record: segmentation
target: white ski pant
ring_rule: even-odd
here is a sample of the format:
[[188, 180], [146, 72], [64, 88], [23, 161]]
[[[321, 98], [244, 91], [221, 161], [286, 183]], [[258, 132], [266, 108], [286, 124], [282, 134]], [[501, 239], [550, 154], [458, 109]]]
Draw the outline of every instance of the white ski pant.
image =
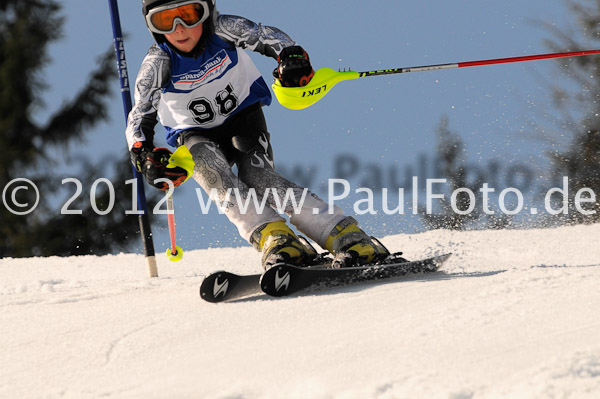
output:
[[278, 211], [288, 215], [291, 223], [303, 234], [323, 247], [332, 229], [346, 217], [340, 207], [334, 206], [329, 210], [329, 204], [310, 191], [293, 183], [275, 172], [270, 147], [268, 133], [264, 132], [253, 140], [257, 145], [249, 146], [239, 145], [242, 155], [235, 160], [238, 170], [237, 176], [233, 171], [229, 161], [220, 145], [205, 135], [188, 135], [182, 140], [192, 154], [195, 164], [193, 177], [203, 190], [223, 207], [226, 216], [237, 228], [241, 236], [249, 242], [254, 231], [266, 223], [284, 220]]

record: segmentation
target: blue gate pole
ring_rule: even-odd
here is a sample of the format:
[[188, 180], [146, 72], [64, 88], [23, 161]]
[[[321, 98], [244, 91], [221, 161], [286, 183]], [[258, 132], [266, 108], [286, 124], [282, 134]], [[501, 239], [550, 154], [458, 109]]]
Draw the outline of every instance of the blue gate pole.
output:
[[[132, 108], [132, 104], [128, 73], [124, 47], [124, 43], [119, 14], [117, 0], [108, 0], [110, 10], [113, 32], [114, 44], [120, 81], [122, 98], [126, 124], [130, 112]], [[132, 164], [132, 168], [137, 188], [138, 210], [142, 211], [138, 216], [140, 229], [147, 266], [149, 271], [150, 277], [158, 277], [154, 246], [149, 218], [149, 214], [144, 189], [144, 181], [140, 172], [138, 172]]]

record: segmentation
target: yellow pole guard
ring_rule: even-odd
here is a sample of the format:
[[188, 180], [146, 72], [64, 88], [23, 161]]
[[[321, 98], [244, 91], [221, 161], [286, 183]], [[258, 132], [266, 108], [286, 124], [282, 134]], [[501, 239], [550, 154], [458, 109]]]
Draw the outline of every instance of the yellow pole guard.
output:
[[330, 68], [321, 68], [315, 72], [315, 74], [307, 86], [299, 87], [283, 87], [277, 78], [272, 86], [272, 88], [280, 104], [285, 107], [294, 110], [300, 110], [308, 107], [314, 104], [320, 100], [338, 83], [345, 80], [358, 79], [360, 76], [359, 72], [349, 71], [338, 72]]
[[171, 168], [180, 167], [187, 171], [187, 176], [184, 182], [188, 180], [192, 176], [194, 168], [194, 163], [193, 158], [189, 150], [185, 145], [180, 145], [177, 149], [171, 156], [169, 160], [169, 165], [167, 165], [167, 168]]

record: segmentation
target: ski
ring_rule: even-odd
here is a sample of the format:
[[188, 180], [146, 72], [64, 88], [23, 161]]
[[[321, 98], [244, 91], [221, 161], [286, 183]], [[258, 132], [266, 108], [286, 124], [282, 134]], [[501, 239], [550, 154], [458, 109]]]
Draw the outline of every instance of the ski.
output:
[[205, 278], [200, 287], [200, 297], [209, 302], [214, 303], [234, 300], [250, 296], [261, 293], [260, 282], [261, 274], [241, 275], [223, 271], [219, 271], [211, 274]]
[[379, 280], [416, 273], [429, 273], [437, 271], [452, 254], [445, 254], [421, 260], [413, 261], [402, 260], [391, 263], [386, 262], [381, 264], [336, 269], [328, 268], [303, 268], [285, 264], [275, 265], [263, 274], [260, 280], [260, 289], [269, 296], [279, 297], [289, 295], [307, 290], [313, 290], [325, 288], [343, 286], [361, 282]]
[[416, 261], [406, 261], [396, 254], [390, 256], [380, 264], [338, 269], [326, 268], [322, 264], [309, 267], [299, 267], [283, 264], [276, 265], [263, 274], [241, 275], [224, 271], [219, 271], [211, 274], [205, 278], [200, 287], [200, 298], [212, 303], [231, 301], [244, 298], [262, 293], [276, 297], [289, 295], [306, 290], [314, 290], [326, 287], [333, 287], [368, 281], [385, 279], [410, 274], [435, 272], [452, 254], [447, 254]]

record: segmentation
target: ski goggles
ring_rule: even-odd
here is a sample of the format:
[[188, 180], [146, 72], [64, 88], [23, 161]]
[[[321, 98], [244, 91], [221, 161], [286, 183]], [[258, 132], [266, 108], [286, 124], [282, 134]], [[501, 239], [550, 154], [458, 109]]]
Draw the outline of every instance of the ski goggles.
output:
[[168, 34], [174, 32], [178, 23], [188, 28], [192, 28], [204, 22], [208, 18], [210, 13], [208, 4], [202, 0], [191, 0], [162, 6], [151, 9], [146, 16], [146, 21], [148, 26], [151, 31], [160, 34]]

